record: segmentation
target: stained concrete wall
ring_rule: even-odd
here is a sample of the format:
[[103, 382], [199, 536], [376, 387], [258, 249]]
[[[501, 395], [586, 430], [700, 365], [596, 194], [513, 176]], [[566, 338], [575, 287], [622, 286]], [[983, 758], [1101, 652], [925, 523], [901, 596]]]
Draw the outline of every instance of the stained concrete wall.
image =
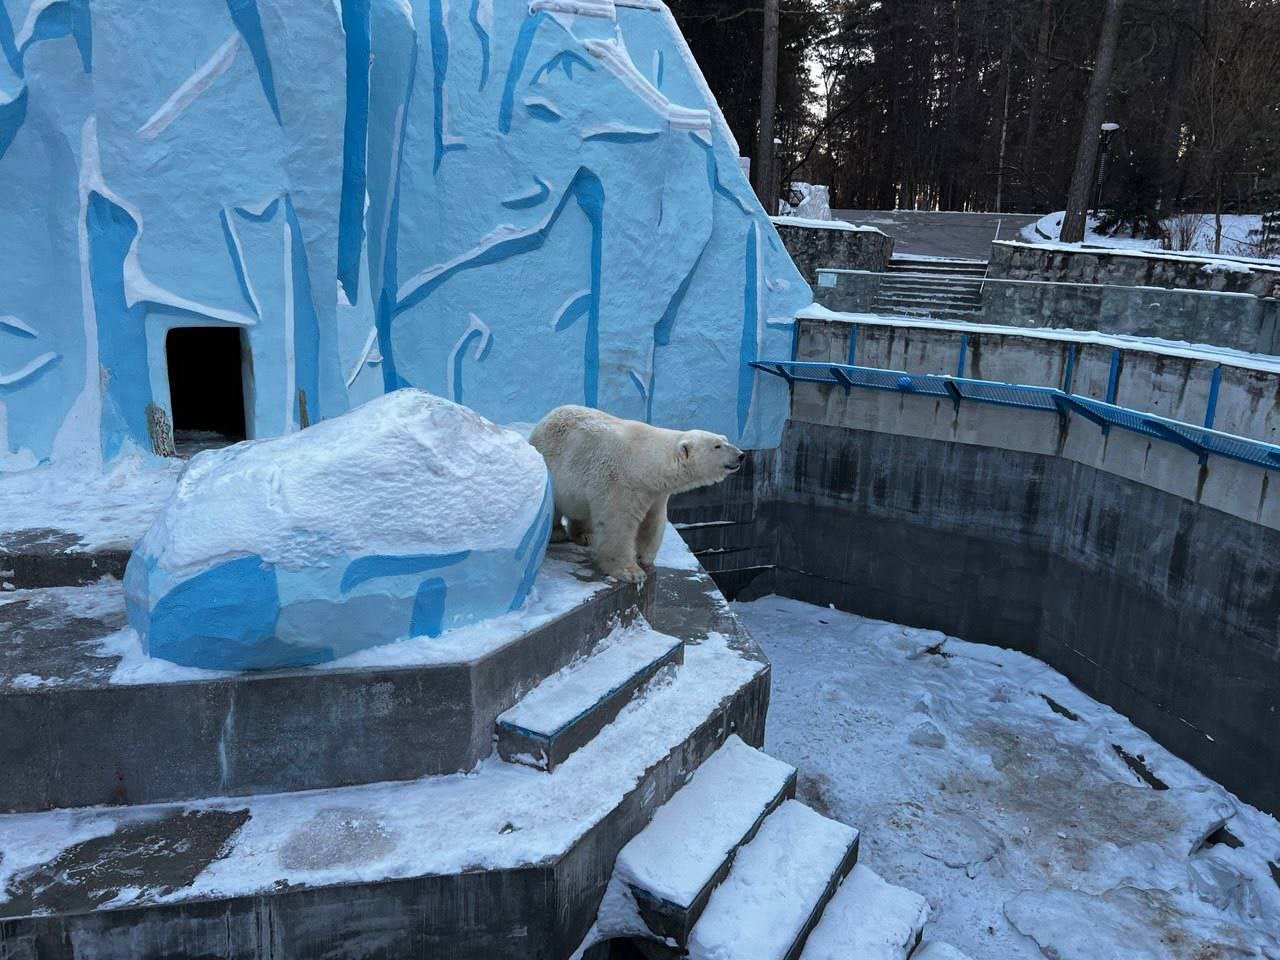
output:
[[819, 268], [834, 268], [882, 271], [886, 269], [892, 254], [893, 239], [876, 228], [856, 226], [842, 221], [818, 222], [789, 217], [774, 217], [773, 223], [787, 251], [806, 281], [813, 284]]
[[[1280, 363], [1138, 345], [1125, 341], [1099, 342], [1047, 332], [1023, 335], [945, 322], [931, 324], [861, 318], [856, 325], [841, 321], [803, 320], [795, 347], [798, 359], [847, 363], [850, 337], [856, 337], [855, 354], [858, 365], [933, 374], [958, 374], [979, 379], [1066, 388], [1079, 395], [1106, 401], [1112, 357], [1118, 350], [1115, 404], [1197, 425], [1204, 424], [1215, 370], [1221, 368], [1213, 428], [1269, 443], [1280, 443]], [[950, 401], [865, 390], [848, 393], [839, 388], [800, 383], [793, 394], [793, 419], [1062, 456], [1280, 530], [1280, 490], [1270, 474], [1250, 465], [1215, 457], [1202, 466], [1195, 454], [1174, 445], [1117, 429], [1107, 434], [1078, 417], [1063, 423], [1054, 414], [970, 403], [957, 409]], [[1075, 359], [1069, 385], [1066, 376], [1073, 350]]]
[[1275, 295], [1275, 285], [1280, 282], [1280, 268], [1256, 262], [1231, 261], [1179, 252], [1161, 253], [1111, 249], [1083, 249], [1052, 244], [1031, 244], [1012, 241], [994, 241], [989, 262], [989, 277], [1222, 291], [1248, 292], [1257, 295]]
[[[1212, 457], [1205, 466], [1181, 448], [1115, 429], [1108, 436], [1078, 418], [1061, 425], [1056, 415], [900, 395], [797, 383], [791, 419], [779, 450], [755, 452], [743, 473], [720, 485], [674, 499], [671, 516], [727, 594], [751, 597], [772, 592], [1028, 652], [1060, 670], [1087, 692], [1116, 708], [1174, 752], [1261, 808], [1280, 812], [1280, 688], [1274, 668], [1280, 653], [1280, 515], [1271, 474]], [[1198, 364], [1125, 356], [1131, 375], [1119, 399], [1134, 403], [1140, 383], [1172, 413], [1203, 401]], [[874, 342], [859, 343], [859, 363], [894, 356], [896, 367], [917, 370], [956, 359], [945, 338], [885, 328]], [[1005, 352], [982, 340], [969, 373], [998, 378], [1016, 368], [1022, 381], [1038, 366], [1048, 378], [1062, 367], [1055, 350], [1011, 339]], [[846, 351], [836, 328], [802, 325], [801, 354]], [[1109, 356], [1078, 360], [1077, 389], [1094, 396], [1109, 367]], [[1259, 417], [1241, 386], [1235, 418]], [[1268, 414], [1274, 427], [1277, 380], [1271, 376]]]

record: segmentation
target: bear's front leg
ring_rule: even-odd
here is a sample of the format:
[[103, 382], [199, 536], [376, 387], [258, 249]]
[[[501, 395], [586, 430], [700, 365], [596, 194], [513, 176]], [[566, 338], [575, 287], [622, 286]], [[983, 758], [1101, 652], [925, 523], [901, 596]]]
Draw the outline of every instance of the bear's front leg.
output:
[[596, 560], [602, 572], [623, 582], [637, 583], [644, 579], [645, 573], [637, 563], [637, 533], [642, 518], [617, 507], [612, 507], [598, 515], [593, 510], [592, 527], [592, 539]]
[[656, 557], [664, 535], [667, 518], [667, 506], [668, 498], [664, 496], [659, 498], [648, 511], [640, 524], [637, 536], [637, 551], [639, 564], [645, 571], [652, 571], [655, 566]]

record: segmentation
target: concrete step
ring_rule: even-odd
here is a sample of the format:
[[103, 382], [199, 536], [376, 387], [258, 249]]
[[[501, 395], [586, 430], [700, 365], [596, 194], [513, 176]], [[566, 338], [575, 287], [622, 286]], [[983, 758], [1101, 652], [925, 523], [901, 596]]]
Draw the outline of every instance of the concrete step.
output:
[[870, 312], [878, 314], [936, 319], [944, 319], [966, 321], [980, 321], [983, 313], [979, 310], [965, 310], [952, 307], [912, 305], [908, 306], [893, 306], [874, 303]]
[[893, 257], [888, 265], [889, 271], [904, 271], [953, 275], [983, 276], [987, 268], [987, 261], [959, 259], [917, 259]]
[[592, 653], [542, 681], [513, 706], [498, 716], [495, 724], [497, 753], [505, 760], [551, 772], [570, 755], [591, 741], [663, 668], [684, 663], [684, 642], [654, 630], [640, 621], [598, 646]]
[[[735, 730], [746, 742], [762, 742], [769, 685], [768, 663], [702, 571], [660, 565], [652, 620], [674, 637], [695, 641], [669, 683], [654, 686], [552, 775], [490, 757], [458, 775], [249, 796], [0, 815], [0, 955], [45, 960], [169, 960], [180, 957], [262, 960], [274, 944], [286, 944], [289, 957], [447, 957], [451, 960], [551, 960], [571, 955], [593, 923], [616, 854]], [[418, 745], [411, 721], [379, 736]], [[375, 753], [380, 746], [356, 727], [352, 749]], [[480, 698], [491, 679], [483, 670], [466, 685]], [[490, 752], [493, 717], [479, 729]], [[397, 692], [371, 699], [385, 710]], [[537, 658], [538, 650], [523, 649], [521, 658]], [[144, 723], [127, 728], [137, 738]], [[170, 736], [181, 725], [169, 719]]]
[[981, 298], [960, 294], [932, 293], [912, 293], [886, 292], [882, 290], [876, 297], [877, 301], [889, 303], [899, 303], [910, 305], [918, 303], [929, 304], [953, 305], [964, 307], [980, 308], [982, 304]]
[[125, 629], [123, 585], [109, 578], [90, 585], [0, 592], [0, 732], [0, 813], [107, 804], [163, 802], [267, 792], [299, 791], [464, 772], [492, 753], [494, 720], [537, 683], [586, 655], [619, 624], [651, 611], [656, 584], [622, 585], [596, 576], [579, 546], [556, 544], [537, 578], [538, 599], [512, 614], [432, 638], [415, 638], [366, 650], [329, 664], [280, 670], [221, 673], [182, 667], [146, 657], [136, 633]]
[[889, 884], [867, 866], [857, 864], [828, 904], [819, 923], [811, 933], [800, 960], [906, 960], [919, 943], [923, 927], [930, 914], [925, 898], [905, 888]]
[[738, 849], [753, 839], [765, 819], [795, 792], [796, 769], [751, 747], [733, 735], [654, 816], [650, 824], [622, 849], [615, 864], [615, 877], [628, 888], [646, 925], [657, 937], [668, 938], [683, 948], [717, 885], [727, 877]]
[[889, 276], [881, 277], [880, 288], [937, 291], [948, 291], [981, 292], [983, 281], [975, 278], [940, 278], [936, 279], [920, 277], [913, 275], [904, 275], [900, 278]]
[[691, 960], [727, 960], [749, 956], [754, 960], [797, 960], [831, 897], [857, 861], [859, 831], [824, 817], [795, 800], [787, 800], [763, 822], [755, 838], [740, 849], [725, 880], [715, 890], [689, 938], [688, 952]]

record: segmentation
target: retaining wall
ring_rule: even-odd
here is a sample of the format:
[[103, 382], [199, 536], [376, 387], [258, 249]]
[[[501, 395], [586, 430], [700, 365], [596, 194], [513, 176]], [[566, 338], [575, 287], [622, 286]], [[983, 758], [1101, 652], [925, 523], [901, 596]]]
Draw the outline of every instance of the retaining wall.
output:
[[820, 268], [836, 268], [881, 271], [886, 269], [892, 254], [893, 239], [876, 228], [851, 224], [844, 221], [815, 221], [789, 217], [773, 217], [773, 223], [787, 251], [807, 282], [813, 283]]
[[[748, 598], [771, 592], [1020, 650], [1047, 661], [1092, 695], [1112, 705], [1177, 754], [1261, 808], [1280, 812], [1280, 689], [1276, 669], [1280, 648], [1280, 513], [1271, 473], [1214, 457], [1204, 465], [1180, 447], [1050, 414], [871, 391], [796, 383], [792, 416], [778, 450], [753, 452], [746, 469], [726, 483], [674, 499], [671, 513], [689, 542], [726, 592]], [[1119, 401], [1137, 406], [1140, 382], [1167, 417], [1195, 408], [1202, 371], [1197, 361], [1124, 355], [1131, 374]], [[859, 363], [937, 372], [947, 333], [887, 329], [859, 341]], [[968, 374], [998, 378], [1003, 365], [1053, 372], [1057, 348], [1011, 338], [1004, 351], [984, 336]], [[1220, 399], [1238, 420], [1275, 425], [1276, 377], [1267, 383], [1269, 410], [1251, 409], [1251, 390], [1242, 386]], [[842, 360], [848, 347], [831, 327], [805, 321], [797, 349], [803, 360], [826, 350]], [[1076, 391], [1096, 395], [1099, 358], [1083, 358]], [[908, 362], [875, 364], [877, 353]]]
[[1110, 249], [1086, 249], [1050, 244], [1031, 244], [1012, 241], [993, 241], [987, 274], [994, 278], [1002, 278], [1238, 292], [1245, 292], [1260, 296], [1276, 294], [1275, 285], [1280, 282], [1280, 264], [1270, 265], [1257, 261], [1239, 261], [1174, 252], [1164, 253]]

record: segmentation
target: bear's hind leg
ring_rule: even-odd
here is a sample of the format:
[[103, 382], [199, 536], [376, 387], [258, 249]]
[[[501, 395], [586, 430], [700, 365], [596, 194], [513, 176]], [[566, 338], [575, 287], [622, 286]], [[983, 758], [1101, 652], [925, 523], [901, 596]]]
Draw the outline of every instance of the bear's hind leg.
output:
[[592, 527], [590, 522], [585, 520], [578, 520], [570, 518], [568, 522], [568, 539], [581, 546], [588, 546], [591, 541]]
[[639, 564], [646, 572], [654, 569], [656, 557], [662, 541], [667, 519], [667, 497], [661, 497], [653, 505], [640, 523], [637, 538], [637, 551]]

